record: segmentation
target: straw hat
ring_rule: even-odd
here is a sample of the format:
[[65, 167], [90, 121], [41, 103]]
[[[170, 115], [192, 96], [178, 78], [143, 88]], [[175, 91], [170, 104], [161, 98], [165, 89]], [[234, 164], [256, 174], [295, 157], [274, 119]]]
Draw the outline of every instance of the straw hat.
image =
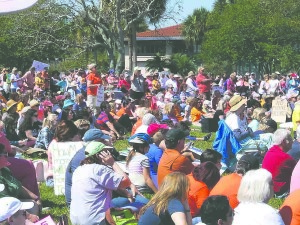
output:
[[188, 78], [195, 75], [196, 74], [192, 71], [191, 70], [188, 74], [187, 78]]
[[231, 112], [235, 112], [236, 111], [244, 105], [247, 101], [246, 99], [241, 97], [242, 96], [236, 95], [235, 95], [230, 99], [229, 104], [231, 108], [230, 109]]
[[6, 104], [7, 106], [7, 110], [8, 110], [15, 105], [19, 103], [13, 100], [9, 100]]
[[36, 100], [34, 99], [29, 102], [30, 107], [39, 106], [39, 102]]

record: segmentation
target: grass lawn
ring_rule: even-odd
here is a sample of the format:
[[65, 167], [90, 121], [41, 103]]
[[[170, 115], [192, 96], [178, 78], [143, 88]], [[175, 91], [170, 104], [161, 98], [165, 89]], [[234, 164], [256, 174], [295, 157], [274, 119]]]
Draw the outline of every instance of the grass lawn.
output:
[[[58, 196], [54, 195], [54, 189], [47, 187], [43, 182], [40, 186], [41, 197], [43, 205], [44, 206], [42, 207], [47, 209], [43, 211], [43, 216], [51, 215], [54, 220], [58, 221], [60, 216], [65, 214], [69, 217], [69, 211], [65, 203], [65, 199], [64, 196]], [[208, 148], [212, 148], [212, 144], [215, 137], [214, 133], [209, 141], [196, 141], [194, 144], [195, 148], [196, 147], [204, 150]], [[120, 140], [115, 143], [115, 147], [118, 151], [126, 149], [128, 147], [127, 140]], [[274, 198], [270, 200], [269, 204], [275, 208], [279, 208], [283, 202], [283, 200], [275, 198]], [[201, 130], [192, 130], [191, 135], [198, 137], [202, 137], [207, 134], [201, 132]], [[151, 195], [147, 195], [146, 197], [151, 197]]]

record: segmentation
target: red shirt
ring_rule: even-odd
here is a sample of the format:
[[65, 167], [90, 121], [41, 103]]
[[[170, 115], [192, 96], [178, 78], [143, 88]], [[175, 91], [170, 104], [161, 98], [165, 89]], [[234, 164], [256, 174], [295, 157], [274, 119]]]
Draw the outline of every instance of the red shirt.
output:
[[296, 161], [289, 155], [282, 150], [278, 145], [274, 145], [269, 149], [264, 158], [262, 164], [262, 168], [263, 168], [269, 171], [272, 175], [272, 177], [274, 185], [274, 192], [280, 194], [282, 194], [288, 191], [290, 187], [290, 182], [292, 173], [294, 168], [296, 164]]
[[120, 88], [124, 87], [126, 90], [129, 90], [131, 86], [130, 82], [129, 84], [125, 79], [120, 79], [118, 85], [119, 89]]
[[196, 83], [199, 89], [199, 92], [202, 93], [210, 92], [211, 88], [211, 82], [202, 82], [206, 79], [210, 79], [207, 76], [207, 75], [199, 73], [196, 78]]
[[[91, 84], [102, 84], [102, 81], [99, 75], [91, 72], [87, 77], [87, 80], [91, 81]], [[94, 86], [95, 87], [87, 87], [87, 95], [90, 95], [97, 96], [98, 87]]]

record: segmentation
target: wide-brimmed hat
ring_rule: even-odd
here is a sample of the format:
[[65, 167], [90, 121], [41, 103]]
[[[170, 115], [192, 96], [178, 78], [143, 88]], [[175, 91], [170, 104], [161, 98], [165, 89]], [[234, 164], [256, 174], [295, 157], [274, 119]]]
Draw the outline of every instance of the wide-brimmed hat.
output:
[[36, 100], [34, 99], [29, 102], [30, 107], [39, 106], [40, 103]]
[[110, 146], [107, 146], [104, 144], [100, 142], [93, 141], [89, 143], [86, 147], [85, 152], [87, 153], [87, 157], [93, 156], [94, 155], [100, 152], [104, 149], [110, 148], [114, 148]]
[[33, 208], [34, 204], [33, 202], [22, 202], [16, 198], [12, 197], [2, 197], [4, 198], [0, 198], [0, 206], [1, 204], [0, 211], [0, 221], [2, 221], [6, 220], [20, 210], [25, 210]]
[[59, 96], [55, 96], [56, 101], [60, 101], [65, 99], [65, 95], [57, 95]]
[[188, 74], [187, 78], [188, 78], [195, 75], [196, 74], [192, 71], [191, 70]]
[[9, 100], [6, 104], [7, 106], [7, 110], [8, 110], [15, 105], [16, 105], [19, 103], [13, 100]]
[[46, 100], [41, 104], [45, 107], [53, 107], [53, 103], [51, 101], [47, 100]]
[[177, 74], [176, 75], [175, 73], [174, 78], [181, 78], [181, 76]]
[[87, 66], [89, 70], [90, 70], [97, 66], [97, 65], [93, 63], [91, 64], [90, 64]]
[[236, 111], [241, 107], [247, 102], [247, 99], [243, 98], [242, 97], [238, 95], [235, 95], [230, 99], [229, 104], [231, 108], [230, 109], [231, 113], [232, 112]]
[[68, 99], [64, 101], [63, 109], [64, 109], [70, 106], [72, 106], [76, 103], [72, 100], [70, 99]]

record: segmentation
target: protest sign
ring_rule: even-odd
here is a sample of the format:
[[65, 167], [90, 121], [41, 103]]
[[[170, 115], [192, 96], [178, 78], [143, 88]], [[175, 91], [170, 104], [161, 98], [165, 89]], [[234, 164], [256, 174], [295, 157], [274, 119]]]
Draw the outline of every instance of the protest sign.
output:
[[84, 148], [84, 143], [82, 142], [60, 142], [52, 141], [49, 147], [51, 150], [52, 157], [53, 171], [54, 187], [54, 191], [55, 195], [64, 195], [65, 193], [65, 175], [67, 167], [69, 163], [77, 151], [78, 151]]
[[104, 100], [104, 86], [102, 85], [98, 87], [97, 95], [97, 99], [96, 106], [99, 107]]
[[279, 97], [280, 98], [275, 98], [272, 102], [272, 107], [271, 118], [278, 123], [285, 123], [286, 121], [286, 114], [288, 110], [287, 104], [287, 100], [286, 99], [282, 99]]
[[50, 65], [45, 63], [34, 60], [32, 64], [32, 67], [35, 67], [36, 71], [42, 71], [45, 67], [49, 68], [50, 66]]
[[56, 225], [56, 224], [51, 217], [52, 216], [48, 216], [43, 219], [33, 224], [36, 225]]

